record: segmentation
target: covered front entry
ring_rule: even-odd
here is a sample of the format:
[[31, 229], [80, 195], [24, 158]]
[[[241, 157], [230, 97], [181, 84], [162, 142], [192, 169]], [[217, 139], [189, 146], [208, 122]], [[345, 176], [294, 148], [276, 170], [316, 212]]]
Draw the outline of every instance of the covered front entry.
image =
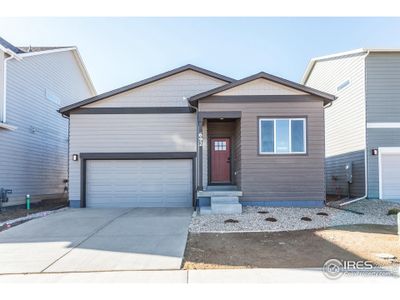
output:
[[200, 137], [203, 137], [203, 141], [200, 145], [199, 154], [199, 183], [196, 196], [201, 214], [240, 214], [242, 211], [242, 206], [239, 202], [239, 197], [243, 196], [240, 189], [241, 179], [241, 138], [240, 134], [241, 130], [241, 112], [233, 111], [213, 111], [209, 112], [199, 112], [199, 119]]
[[204, 133], [206, 133], [207, 138], [204, 147], [206, 147], [206, 152], [202, 160], [206, 163], [205, 170], [207, 177], [204, 183], [205, 186], [219, 185], [233, 185], [237, 184], [238, 174], [240, 167], [240, 119], [224, 118], [215, 119], [211, 118], [204, 121]]

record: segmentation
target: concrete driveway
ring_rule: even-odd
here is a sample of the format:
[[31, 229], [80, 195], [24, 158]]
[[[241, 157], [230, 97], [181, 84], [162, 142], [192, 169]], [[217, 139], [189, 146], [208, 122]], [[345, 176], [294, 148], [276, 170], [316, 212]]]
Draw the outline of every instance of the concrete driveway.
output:
[[122, 209], [70, 209], [41, 218], [30, 221], [0, 233], [0, 274], [11, 273], [68, 272], [95, 271], [140, 270], [165, 270], [180, 269], [185, 248], [192, 209], [176, 208], [144, 208]]

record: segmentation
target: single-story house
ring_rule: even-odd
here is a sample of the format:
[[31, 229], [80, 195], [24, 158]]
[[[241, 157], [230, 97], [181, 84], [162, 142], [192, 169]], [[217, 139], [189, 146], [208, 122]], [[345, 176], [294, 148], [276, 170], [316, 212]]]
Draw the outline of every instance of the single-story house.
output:
[[238, 80], [191, 65], [187, 65], [62, 108], [59, 112], [70, 119], [69, 177], [70, 183], [69, 200], [72, 207], [186, 207], [201, 206], [204, 212], [241, 212], [241, 205], [317, 207], [324, 205], [325, 198], [324, 165], [324, 107], [336, 99], [332, 95], [263, 72]]

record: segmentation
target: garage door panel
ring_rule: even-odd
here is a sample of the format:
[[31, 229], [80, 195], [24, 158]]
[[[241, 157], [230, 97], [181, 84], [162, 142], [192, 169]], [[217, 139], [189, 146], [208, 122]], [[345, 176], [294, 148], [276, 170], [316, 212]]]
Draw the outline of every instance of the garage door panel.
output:
[[393, 200], [400, 201], [400, 154], [394, 154], [386, 153], [381, 155], [381, 178], [382, 198], [386, 200]]
[[192, 207], [192, 161], [188, 159], [170, 160], [91, 160], [87, 161], [87, 185], [86, 206], [91, 207]]

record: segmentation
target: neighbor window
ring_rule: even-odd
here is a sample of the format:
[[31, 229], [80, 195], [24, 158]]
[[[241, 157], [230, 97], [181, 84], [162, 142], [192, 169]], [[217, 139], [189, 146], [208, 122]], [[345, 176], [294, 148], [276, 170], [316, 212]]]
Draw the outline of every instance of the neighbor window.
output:
[[260, 154], [287, 154], [306, 153], [306, 118], [279, 118], [275, 119], [263, 118], [259, 120], [259, 150]]

